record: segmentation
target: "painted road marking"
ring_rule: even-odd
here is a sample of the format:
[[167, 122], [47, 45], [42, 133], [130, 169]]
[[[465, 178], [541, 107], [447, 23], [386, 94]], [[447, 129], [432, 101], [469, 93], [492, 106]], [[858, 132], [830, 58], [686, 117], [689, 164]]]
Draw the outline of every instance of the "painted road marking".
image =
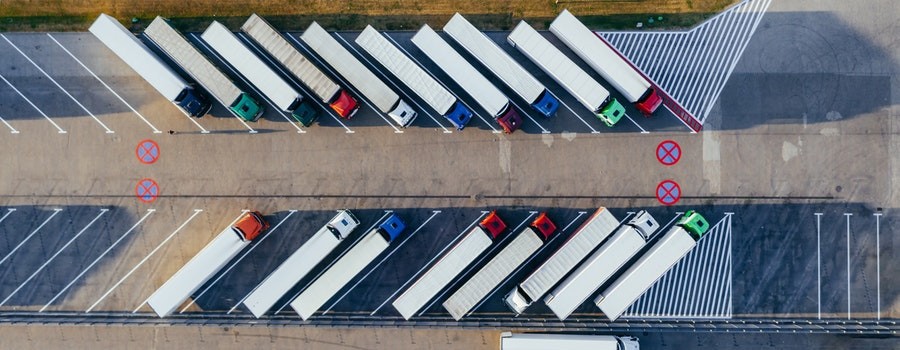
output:
[[818, 309], [817, 318], [821, 320], [821, 254], [821, 217], [824, 213], [814, 213], [816, 220], [817, 242], [817, 295]]
[[[334, 37], [345, 43], [345, 46], [354, 51], [359, 59], [360, 58], [367, 63], [369, 68], [374, 70], [381, 75], [383, 81], [387, 82], [395, 88], [395, 92], [399, 94], [403, 94], [403, 90], [395, 83], [391, 79], [374, 64], [341, 36], [335, 33]], [[435, 117], [428, 113], [426, 108], [425, 108], [417, 102], [410, 96], [405, 96], [408, 102], [413, 104], [419, 108], [419, 113], [426, 115], [433, 120], [436, 124], [442, 128], [444, 133], [452, 133], [452, 131], [448, 129], [443, 125]]]
[[151, 214], [155, 212], [156, 209], [147, 209], [147, 213], [104, 251], [101, 255], [96, 258], [84, 269], [70, 282], [48, 302], [38, 311], [42, 312], [46, 309], [61, 296], [77, 281], [114, 248]]
[[880, 308], [880, 243], [880, 218], [882, 215], [882, 213], [874, 213], [876, 220], [876, 285], [876, 296], [877, 311], [876, 313], [878, 321], [881, 319]]
[[37, 111], [58, 130], [58, 133], [64, 134], [68, 132], [64, 130], [57, 124], [45, 113], [18, 89], [0, 73], [0, 78], [21, 97], [31, 106]]
[[0, 217], [0, 223], [1, 223], [10, 215], [18, 209], [14, 208], [7, 208], [7, 213]]
[[623, 115], [641, 130], [640, 134], [646, 134], [650, 133], [646, 130], [626, 113], [626, 114]]
[[518, 109], [521, 115], [523, 115], [529, 119], [536, 125], [541, 129], [541, 133], [544, 134], [548, 134], [551, 132], [546, 129], [534, 118], [523, 108], [516, 103], [511, 99], [508, 98], [509, 102], [510, 103]]
[[192, 220], [200, 213], [204, 210], [195, 208], [193, 214], [176, 229], [170, 234], [146, 256], [120, 279], [108, 290], [87, 309], [86, 308], [85, 313], [89, 313], [110, 294], [148, 260], [172, 238]]
[[100, 213], [75, 235], [70, 239], [58, 250], [50, 257], [35, 271], [23, 282], [16, 288], [4, 299], [0, 302], [0, 306], [4, 305], [17, 293], [48, 265], [64, 250], [69, 246], [102, 216], [110, 209], [103, 208], [100, 209]]
[[156, 200], [159, 194], [160, 189], [158, 184], [154, 180], [147, 178], [139, 180], [135, 188], [135, 194], [140, 201], [144, 203], [151, 203]]
[[480, 221], [483, 217], [489, 213], [488, 211], [482, 211], [479, 216], [437, 254], [425, 264], [406, 282], [392, 294], [372, 312], [371, 311], [370, 316], [375, 314], [379, 310], [408, 285], [414, 281], [425, 268], [430, 266], [433, 261], [444, 254], [446, 250], [453, 246], [464, 234], [468, 233], [470, 229]]
[[486, 124], [489, 126], [493, 133], [501, 133], [501, 131], [495, 128], [492, 123], [488, 122], [484, 117], [477, 113], [452, 90], [446, 86], [443, 82], [438, 79], [428, 70], [424, 68], [424, 65], [420, 62], [404, 48], [392, 38], [386, 31], [383, 35], [390, 41], [399, 49], [404, 52], [407, 56], [422, 68], [423, 71], [425, 72], [441, 85], [461, 103], [469, 109], [469, 110]]
[[673, 205], [678, 202], [681, 196], [681, 190], [679, 185], [675, 181], [671, 180], [664, 180], [657, 185], [656, 192], [656, 196], [659, 202], [664, 205], [669, 206]]
[[[0, 259], [0, 266], [7, 260], [20, 248], [32, 237], [43, 227], [55, 216], [63, 209], [55, 208], [57, 209], [53, 209], [53, 213], [46, 219], [34, 230], [27, 236], [17, 245], [2, 259]], [[4, 218], [9, 215], [11, 211], [4, 216]]]
[[682, 153], [680, 145], [676, 142], [672, 140], [665, 140], [658, 145], [656, 149], [656, 156], [658, 161], [662, 164], [666, 166], [670, 166], [675, 164], [680, 160]]
[[[252, 89], [253, 89], [261, 96], [254, 86], [248, 82], [215, 51], [210, 48], [204, 41], [199, 39], [195, 33], [190, 33], [191, 37], [218, 60], [221, 64], [223, 66], [229, 69], [232, 73], [243, 81]], [[224, 101], [218, 100], [218, 97], [211, 95], [221, 104], [243, 125], [249, 130], [249, 133], [257, 133], [246, 121], [229, 108], [230, 104]]]
[[0, 121], [10, 129], [12, 134], [17, 134], [20, 132], [14, 128], [7, 122], [1, 117], [0, 116]]
[[592, 134], [596, 134], [601, 133], [595, 129], [584, 119], [572, 109], [569, 105], [564, 102], [555, 94], [548, 88], [547, 89], [551, 96], [552, 96], [564, 107], [574, 116], [587, 126], [591, 131]]
[[850, 320], [851, 318], [851, 292], [850, 283], [851, 283], [850, 272], [850, 217], [854, 214], [848, 213], [843, 213], [846, 218], [846, 230], [847, 252], [847, 307], [848, 305], [847, 314], [847, 319]]
[[398, 245], [390, 252], [380, 261], [374, 266], [361, 278], [342, 295], [330, 306], [323, 312], [323, 315], [326, 314], [335, 306], [366, 278], [373, 272], [382, 264], [392, 255], [397, 251], [412, 237], [418, 232], [430, 221], [436, 216], [442, 212], [439, 210], [434, 210], [432, 215], [427, 219], [417, 228], [410, 234]]
[[148, 139], [140, 142], [136, 148], [135, 152], [138, 159], [141, 163], [146, 164], [152, 164], [156, 162], [160, 156], [160, 150], [158, 144], [152, 140]]
[[[293, 121], [288, 117], [287, 112], [284, 111], [279, 107], [270, 99], [253, 85], [248, 83], [248, 86], [264, 99], [269, 106], [279, 114], [291, 125], [297, 130], [297, 133], [305, 133], [307, 132], [300, 127], [299, 122]], [[264, 53], [259, 50], [255, 45], [250, 42], [243, 33], [237, 33], [237, 35], [245, 44], [268, 62], [270, 67], [274, 67], [283, 73], [285, 72]], [[285, 76], [289, 76], [287, 73]]]
[[333, 260], [301, 289], [289, 299], [287, 303], [284, 304], [276, 310], [275, 314], [279, 313], [293, 301], [301, 293], [319, 278], [323, 273], [329, 269], [347, 253], [351, 249], [371, 231], [389, 215], [394, 212], [391, 210], [385, 210], [384, 215], [377, 220], [367, 229], [351, 244], [336, 258]]
[[450, 291], [454, 285], [458, 284], [466, 275], [468, 275], [485, 259], [493, 256], [494, 252], [506, 241], [517, 234], [520, 228], [528, 222], [534, 215], [539, 213], [536, 211], [530, 211], [528, 217], [519, 224], [512, 230], [499, 242], [493, 244], [490, 250], [486, 253], [481, 254], [480, 258], [470, 265], [469, 268], [464, 271], [454, 278], [448, 285], [444, 286], [443, 290], [433, 301], [420, 311], [419, 316], [421, 316], [443, 297], [446, 293]]
[[55, 85], [74, 102], [83, 110], [105, 129], [106, 133], [115, 133], [110, 129], [82, 104], [76, 99], [66, 90], [53, 78], [22, 51], [14, 44], [4, 35], [0, 32], [0, 38], [2, 38], [7, 42], [18, 52], [36, 68], [42, 73]]
[[249, 248], [239, 257], [230, 262], [228, 267], [223, 272], [219, 273], [217, 278], [210, 283], [209, 282], [207, 287], [194, 297], [190, 301], [186, 306], [179, 311], [179, 314], [183, 313], [209, 290], [241, 261], [260, 244], [273, 233], [289, 218], [298, 210], [290, 210], [288, 214], [278, 223], [271, 229], [266, 232], [264, 236], [257, 241], [255, 240]]
[[403, 133], [403, 130], [398, 129], [394, 124], [385, 117], [384, 113], [371, 104], [367, 97], [359, 92], [353, 85], [344, 80], [342, 76], [338, 74], [327, 64], [320, 59], [292, 35], [287, 35], [296, 45], [296, 46], [306, 53], [305, 57], [315, 60], [319, 65], [319, 66], [327, 71], [336, 79], [341, 82], [342, 87], [350, 90], [355, 93], [357, 97], [363, 101], [367, 105], [390, 126], [393, 128], [395, 133]]
[[48, 37], [52, 40], [61, 48], [80, 65], [86, 70], [115, 96], [152, 129], [154, 133], [162, 133], [157, 128], [148, 121], [145, 117], [126, 101], [107, 84], [101, 79], [92, 71], [79, 59], [73, 54], [56, 39], [50, 33], [46, 33]]

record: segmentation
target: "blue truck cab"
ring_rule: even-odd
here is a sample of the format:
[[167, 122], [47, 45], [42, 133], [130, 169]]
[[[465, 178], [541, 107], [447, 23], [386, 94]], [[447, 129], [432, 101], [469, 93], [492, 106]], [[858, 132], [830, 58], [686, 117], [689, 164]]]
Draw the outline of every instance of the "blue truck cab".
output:
[[193, 117], [199, 118], [209, 112], [213, 105], [208, 100], [208, 99], [195, 89], [185, 88], [178, 96], [175, 101], [177, 105]]
[[462, 130], [468, 123], [474, 114], [464, 105], [458, 100], [444, 117], [450, 121], [458, 130]]
[[402, 233], [406, 226], [404, 222], [395, 214], [391, 214], [377, 229], [385, 240], [389, 242], [393, 241], [395, 239]]
[[554, 116], [557, 112], [559, 108], [560, 104], [559, 100], [555, 97], [547, 90], [545, 89], [534, 103], [531, 104], [531, 107], [540, 113], [546, 118], [550, 118]]

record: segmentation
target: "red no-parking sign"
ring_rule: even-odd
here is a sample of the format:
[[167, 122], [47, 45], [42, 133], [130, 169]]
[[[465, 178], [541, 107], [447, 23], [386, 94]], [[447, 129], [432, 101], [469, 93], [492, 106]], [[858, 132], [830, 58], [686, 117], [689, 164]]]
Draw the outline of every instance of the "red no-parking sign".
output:
[[144, 164], [151, 164], [157, 161], [160, 155], [160, 150], [158, 144], [152, 140], [148, 139], [140, 142], [139, 143], [135, 151], [137, 157], [140, 162]]
[[670, 140], [665, 140], [659, 144], [656, 150], [656, 156], [659, 162], [664, 165], [669, 166], [676, 164], [680, 160], [682, 152], [679, 144], [674, 141]]
[[656, 196], [659, 202], [664, 205], [669, 206], [673, 205], [679, 201], [681, 196], [681, 190], [679, 185], [675, 181], [671, 180], [665, 180], [660, 182], [656, 189]]
[[150, 203], [154, 201], [158, 197], [160, 189], [158, 184], [154, 180], [146, 178], [138, 181], [138, 182], [135, 188], [135, 194], [139, 200], [145, 203]]

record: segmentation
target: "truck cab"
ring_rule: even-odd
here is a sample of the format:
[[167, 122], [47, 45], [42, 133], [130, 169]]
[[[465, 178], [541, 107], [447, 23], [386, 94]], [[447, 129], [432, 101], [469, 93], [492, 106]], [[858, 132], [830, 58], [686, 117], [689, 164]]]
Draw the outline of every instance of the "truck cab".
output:
[[303, 99], [298, 98], [289, 108], [292, 117], [305, 127], [310, 127], [314, 121], [318, 119], [318, 113], [311, 104]]
[[332, 109], [339, 114], [340, 117], [349, 120], [358, 111], [360, 107], [358, 101], [351, 96], [346, 90], [340, 90], [336, 96], [329, 104]]
[[656, 220], [649, 213], [644, 210], [641, 210], [627, 224], [627, 225], [635, 228], [638, 233], [642, 236], [645, 241], [649, 239], [649, 235], [656, 231], [659, 226]]
[[492, 237], [492, 239], [496, 239], [505, 229], [507, 227], [506, 225], [497, 214], [496, 210], [490, 212], [485, 219], [482, 220], [479, 224], [480, 227], [488, 232]]
[[635, 103], [636, 108], [646, 117], [650, 117], [655, 111], [662, 103], [662, 99], [653, 87], [647, 89], [647, 90], [638, 102]]
[[540, 113], [546, 118], [550, 118], [554, 116], [557, 112], [559, 108], [560, 104], [559, 100], [555, 97], [547, 90], [545, 89], [541, 95], [539, 96], [537, 101], [531, 104], [531, 107]]
[[228, 107], [242, 119], [246, 121], [257, 121], [264, 111], [264, 107], [256, 100], [251, 97], [246, 93], [242, 93], [232, 105]]
[[443, 116], [450, 121], [458, 130], [463, 130], [474, 114], [464, 105], [461, 102], [457, 101], [447, 114]]
[[509, 308], [514, 311], [516, 315], [523, 313], [527, 307], [531, 305], [532, 301], [528, 297], [526, 293], [517, 285], [504, 297], [504, 301]]
[[625, 107], [614, 98], [610, 97], [600, 110], [596, 115], [600, 120], [604, 122], [608, 127], [612, 127], [619, 122], [621, 118], [625, 115]]
[[212, 107], [212, 105], [204, 96], [193, 89], [184, 89], [178, 96], [175, 101], [177, 105], [187, 112], [190, 116], [199, 118], [209, 112]]
[[339, 241], [351, 233], [359, 224], [359, 220], [348, 210], [344, 209], [339, 211], [338, 213], [326, 226], [335, 236]]
[[391, 242], [395, 239], [402, 233], [406, 226], [404, 222], [395, 214], [391, 214], [377, 229], [382, 236], [387, 242]]
[[677, 225], [682, 227], [689, 232], [692, 238], [696, 241], [700, 239], [705, 234], [709, 228], [709, 224], [703, 216], [693, 210], [688, 210], [678, 222]]
[[505, 133], [511, 133], [518, 129], [522, 123], [522, 118], [516, 110], [511, 103], [507, 103], [505, 111], [499, 116], [496, 119], [498, 123], [503, 129]]
[[417, 112], [403, 100], [398, 100], [398, 102], [394, 109], [387, 114], [399, 125], [404, 128], [409, 126], [413, 122], [417, 116]]
[[553, 234], [556, 229], [556, 225], [550, 220], [546, 213], [542, 213], [531, 223], [530, 227], [538, 231], [543, 236], [544, 242]]
[[233, 231], [239, 236], [242, 241], [251, 241], [270, 227], [268, 222], [264, 219], [262, 214], [257, 211], [247, 213], [238, 220], [232, 227]]

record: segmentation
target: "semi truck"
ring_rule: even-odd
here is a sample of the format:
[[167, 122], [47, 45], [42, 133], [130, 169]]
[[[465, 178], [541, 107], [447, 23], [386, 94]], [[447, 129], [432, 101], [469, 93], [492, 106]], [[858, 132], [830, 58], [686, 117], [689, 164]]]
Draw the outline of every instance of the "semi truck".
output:
[[259, 318], [267, 312], [292, 288], [329, 254], [350, 234], [359, 226], [359, 220], [348, 210], [340, 210], [328, 223], [321, 228], [250, 292], [243, 302], [255, 317]]
[[196, 90], [177, 74], [145, 45], [112, 16], [101, 14], [89, 28], [90, 32], [163, 96], [192, 117], [201, 117], [211, 109], [211, 105], [206, 96]]
[[282, 78], [278, 75], [227, 28], [217, 21], [213, 21], [211, 25], [201, 34], [201, 38], [217, 53], [241, 75], [254, 86], [276, 106], [284, 112], [291, 113], [294, 118], [308, 119], [311, 108], [303, 105], [304, 97]]
[[478, 271], [443, 303], [443, 307], [449, 312], [454, 319], [458, 321], [474, 308], [509, 275], [519, 266], [523, 263], [542, 246], [556, 230], [555, 224], [547, 217], [546, 213], [541, 213], [530, 225], [518, 233], [516, 237]]
[[209, 94], [244, 120], [255, 120], [264, 112], [264, 108], [254, 98], [242, 91], [224, 74], [217, 68], [179, 32], [169, 24], [165, 18], [157, 16], [144, 31], [144, 35], [158, 47], [206, 90]]
[[465, 91], [485, 110], [493, 117], [506, 133], [512, 133], [522, 125], [522, 119], [508, 98], [445, 41], [429, 26], [425, 23], [411, 40], [416, 46]]
[[220, 270], [254, 239], [269, 228], [269, 224], [259, 212], [248, 212], [232, 225], [219, 234], [148, 298], [147, 303], [159, 317], [165, 317], [169, 315], [198, 289]]
[[395, 240], [403, 231], [406, 226], [397, 214], [391, 214], [385, 221], [362, 238], [296, 298], [289, 304], [304, 320], [309, 319], [313, 314], [382, 253], [387, 249], [391, 242]]
[[351, 84], [355, 87], [380, 111], [386, 114], [401, 127], [408, 127], [417, 116], [417, 112], [410, 107], [395, 91], [390, 88], [317, 23], [313, 22], [303, 33], [300, 38], [311, 50], [317, 54]]
[[571, 274], [544, 298], [544, 302], [560, 320], [565, 320], [579, 306], [583, 303], [605, 283], [609, 278], [626, 265], [637, 252], [641, 250], [654, 232], [658, 229], [659, 225], [651, 215], [645, 211], [640, 211], [632, 219], [622, 226], [611, 236]]
[[554, 349], [577, 350], [639, 350], [639, 339], [635, 337], [631, 336], [589, 335], [567, 334], [535, 334], [502, 332], [500, 342], [500, 350], [539, 350]]
[[470, 23], [461, 14], [457, 13], [443, 26], [443, 31], [447, 34], [524, 100], [529, 103], [531, 107], [545, 117], [554, 117], [559, 107], [559, 100], [543, 86], [536, 78], [505, 52], [492, 40]]
[[611, 97], [607, 90], [583, 70], [573, 61], [552, 44], [525, 21], [521, 21], [507, 38], [508, 42], [517, 49], [592, 112], [605, 124], [610, 127], [614, 126], [625, 114], [625, 109], [616, 99]]
[[407, 320], [411, 318], [443, 289], [458, 275], [490, 246], [505, 229], [506, 225], [493, 210], [475, 227], [464, 236], [446, 253], [392, 303], [395, 309]]
[[645, 116], [650, 116], [662, 104], [662, 99], [649, 81], [630, 63], [597, 34], [590, 30], [573, 15], [569, 11], [564, 9], [550, 25], [549, 30], [592, 68], [611, 84]]
[[690, 210], [668, 231], [651, 245], [649, 249], [594, 300], [594, 302], [611, 321], [615, 320], [648, 289], [673, 266], [695, 247], [697, 243], [709, 229], [709, 225], [705, 218], [694, 210]]
[[518, 315], [534, 302], [538, 300], [548, 292], [573, 269], [610, 234], [619, 224], [615, 217], [605, 208], [601, 207], [576, 229], [574, 233], [542, 264], [523, 281], [505, 295], [504, 300], [508, 307]]
[[389, 42], [382, 34], [369, 25], [359, 35], [354, 41], [358, 45], [418, 96], [433, 109], [449, 121], [459, 130], [463, 130], [474, 114], [466, 106], [394, 45]]
[[326, 104], [342, 118], [351, 119], [360, 108], [359, 103], [344, 89], [333, 81], [293, 46], [273, 27], [260, 16], [254, 14], [240, 27], [244, 32], [314, 93], [322, 102]]

